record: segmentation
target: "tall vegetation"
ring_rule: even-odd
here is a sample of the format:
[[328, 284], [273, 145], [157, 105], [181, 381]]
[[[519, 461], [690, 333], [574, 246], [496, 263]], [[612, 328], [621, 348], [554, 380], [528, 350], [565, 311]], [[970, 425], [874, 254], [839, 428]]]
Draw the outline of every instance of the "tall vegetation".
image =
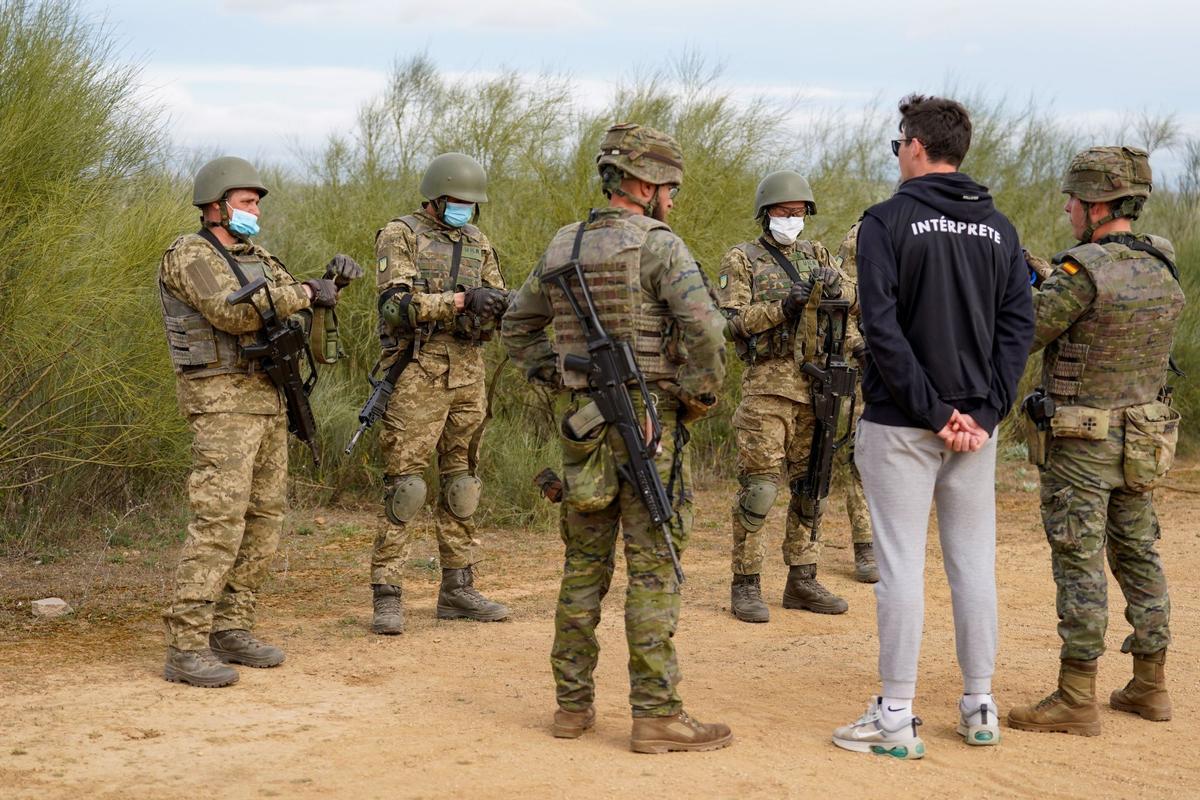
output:
[[[128, 505], [159, 492], [176, 502], [187, 459], [187, 432], [174, 404], [174, 378], [166, 357], [154, 276], [163, 248], [195, 224], [184, 181], [172, 178], [163, 158], [168, 143], [153, 111], [135, 105], [136, 71], [118, 64], [108, 31], [83, 24], [70, 2], [0, 2], [0, 459], [0, 549], [20, 551], [45, 532], [68, 536], [90, 511]], [[711, 278], [728, 247], [758, 234], [751, 207], [755, 184], [769, 170], [792, 167], [810, 177], [820, 209], [805, 231], [834, 250], [864, 208], [890, 195], [898, 176], [886, 141], [894, 136], [896, 116], [889, 102], [815, 116], [799, 102], [786, 104], [735, 96], [702, 60], [687, 55], [659, 72], [620, 86], [604, 109], [587, 108], [575, 100], [569, 81], [549, 74], [532, 80], [508, 70], [480, 79], [449, 79], [428, 57], [399, 61], [383, 94], [363, 107], [354, 126], [303, 157], [297, 171], [268, 168], [272, 190], [264, 205], [262, 241], [298, 274], [311, 275], [336, 251], [373, 265], [375, 232], [390, 219], [418, 209], [420, 173], [433, 155], [454, 149], [478, 157], [490, 174], [489, 196], [480, 224], [500, 253], [502, 269], [511, 288], [522, 283], [555, 231], [603, 201], [595, 174], [595, 148], [605, 127], [615, 121], [636, 120], [674, 133], [685, 151], [685, 181], [671, 221]], [[1182, 167], [1177, 185], [1157, 187], [1140, 227], [1174, 239], [1190, 297], [1200, 288], [1191, 265], [1200, 260], [1200, 143], [1182, 139], [1171, 117], [1132, 118], [1126, 128], [1087, 138], [1035, 104], [1016, 106], [977, 94], [964, 97], [977, 128], [964, 170], [990, 187], [1032, 251], [1048, 255], [1071, 244], [1057, 184], [1072, 151], [1104, 139], [1172, 149]], [[378, 491], [380, 458], [373, 435], [349, 459], [340, 456], [367, 391], [365, 376], [378, 356], [374, 286], [369, 275], [346, 291], [339, 309], [346, 361], [322, 372], [315, 399], [325, 459], [319, 472], [296, 450], [292, 468], [300, 500], [338, 501]], [[483, 453], [484, 521], [496, 525], [547, 527], [555, 510], [537, 497], [530, 478], [543, 466], [556, 464], [555, 415], [562, 401], [528, 386], [493, 341], [486, 349], [494, 410]], [[732, 460], [730, 416], [738, 398], [740, 367], [733, 355], [719, 413], [693, 430], [699, 478], [729, 475]], [[1184, 369], [1200, 369], [1200, 314], [1189, 308], [1176, 350]], [[1179, 402], [1189, 420], [1200, 410], [1200, 382], [1181, 380]]]

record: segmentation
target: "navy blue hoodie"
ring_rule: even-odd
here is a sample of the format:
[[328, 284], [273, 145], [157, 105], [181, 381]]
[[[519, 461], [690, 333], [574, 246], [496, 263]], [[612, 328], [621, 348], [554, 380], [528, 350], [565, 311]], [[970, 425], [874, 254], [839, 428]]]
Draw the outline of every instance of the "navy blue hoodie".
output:
[[990, 433], [1013, 405], [1035, 327], [1027, 269], [1015, 228], [995, 207], [987, 189], [960, 172], [927, 174], [904, 182], [893, 197], [866, 210], [858, 235], [857, 267], [863, 332], [871, 355], [863, 374], [864, 418], [884, 425], [925, 428], [937, 433], [947, 424], [954, 408], [969, 414]]

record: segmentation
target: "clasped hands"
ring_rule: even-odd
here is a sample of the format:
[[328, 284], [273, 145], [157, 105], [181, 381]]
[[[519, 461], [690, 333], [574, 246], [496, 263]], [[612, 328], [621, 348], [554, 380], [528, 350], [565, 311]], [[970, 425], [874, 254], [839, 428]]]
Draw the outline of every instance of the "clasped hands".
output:
[[981, 449], [987, 442], [990, 437], [990, 433], [982, 427], [968, 414], [962, 413], [955, 409], [946, 425], [936, 435], [942, 439], [948, 449], [954, 452], [975, 452]]

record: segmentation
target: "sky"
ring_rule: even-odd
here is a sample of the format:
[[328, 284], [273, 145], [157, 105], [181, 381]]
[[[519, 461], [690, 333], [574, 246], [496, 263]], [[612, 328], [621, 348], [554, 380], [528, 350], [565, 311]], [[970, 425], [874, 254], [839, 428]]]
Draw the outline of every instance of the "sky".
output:
[[[1185, 132], [1200, 137], [1200, 60], [1196, 56], [1200, 5], [1162, 0], [1074, 2], [1015, 0], [1001, 3], [948, 0], [877, 0], [816, 4], [655, 0], [639, 4], [580, 0], [509, 0], [502, 2], [372, 0], [83, 0], [79, 6], [87, 17], [106, 26], [118, 45], [118, 57], [141, 67], [141, 99], [168, 112], [168, 134], [183, 152], [229, 153], [291, 165], [335, 133], [351, 130], [360, 105], [379, 95], [394, 64], [424, 52], [447, 75], [486, 75], [508, 67], [532, 78], [550, 72], [574, 80], [582, 107], [601, 107], [615, 87], [688, 52], [722, 68], [719, 84], [738, 97], [801, 98], [804, 109], [858, 112], [873, 103], [886, 110], [908, 92], [977, 91], [1021, 105], [1031, 100], [1081, 129], [1111, 128], [1141, 112], [1174, 114]], [[1156, 162], [1171, 163], [1168, 153], [1155, 155]]]

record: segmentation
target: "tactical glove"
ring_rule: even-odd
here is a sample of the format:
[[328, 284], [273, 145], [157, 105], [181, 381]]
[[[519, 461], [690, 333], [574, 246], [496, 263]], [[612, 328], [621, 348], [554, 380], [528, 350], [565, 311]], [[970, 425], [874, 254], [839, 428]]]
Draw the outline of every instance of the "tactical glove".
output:
[[840, 297], [842, 293], [841, 285], [842, 281], [841, 275], [836, 269], [827, 266], [819, 266], [812, 273], [814, 282], [819, 281], [822, 285], [822, 296], [827, 299], [836, 299]]
[[312, 292], [311, 306], [316, 307], [332, 308], [336, 305], [338, 297], [338, 289], [334, 280], [324, 279], [310, 279], [303, 282]]
[[363, 270], [354, 259], [347, 255], [339, 253], [333, 257], [326, 267], [324, 278], [333, 280], [338, 289], [344, 288], [352, 281], [360, 278], [364, 274]]
[[801, 315], [809, 299], [813, 285], [812, 283], [799, 283], [793, 283], [789, 294], [780, 302], [785, 318], [794, 319]]
[[479, 287], [466, 290], [464, 301], [464, 309], [480, 317], [489, 317], [499, 320], [507, 308], [508, 296], [505, 291], [488, 287]]

